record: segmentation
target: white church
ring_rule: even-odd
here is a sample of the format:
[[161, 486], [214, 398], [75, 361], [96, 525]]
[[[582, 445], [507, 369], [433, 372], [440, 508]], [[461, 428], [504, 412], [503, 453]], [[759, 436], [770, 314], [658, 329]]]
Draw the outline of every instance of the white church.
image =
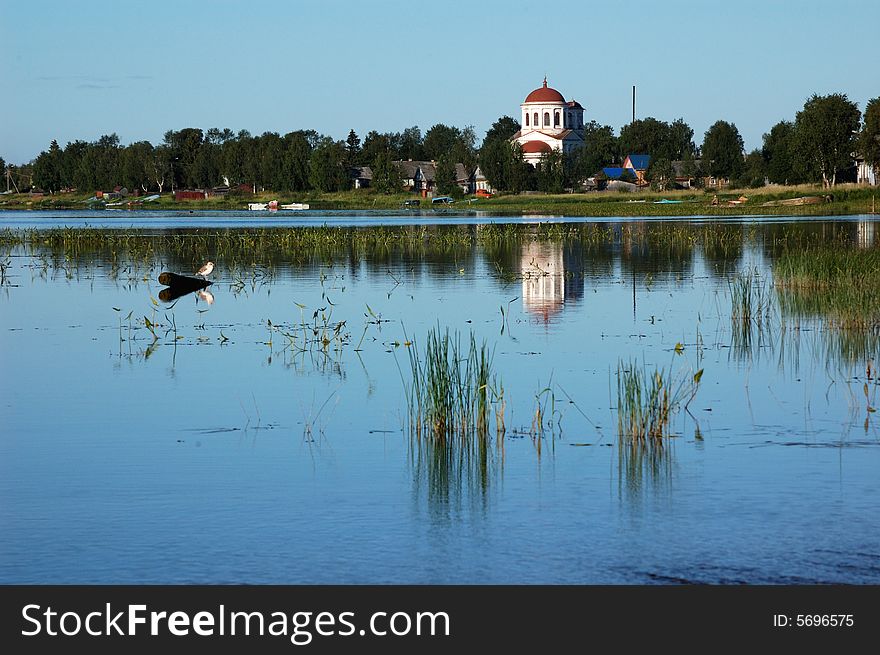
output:
[[521, 105], [521, 129], [510, 140], [520, 144], [526, 162], [536, 166], [544, 154], [554, 151], [568, 154], [584, 146], [584, 129], [583, 116], [584, 108], [575, 100], [566, 101], [560, 92], [548, 86], [546, 76], [542, 86], [529, 93]]

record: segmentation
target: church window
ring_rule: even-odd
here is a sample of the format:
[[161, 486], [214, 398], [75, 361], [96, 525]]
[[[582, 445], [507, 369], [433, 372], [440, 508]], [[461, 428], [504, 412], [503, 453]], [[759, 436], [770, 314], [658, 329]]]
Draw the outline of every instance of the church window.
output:
[[536, 111], [533, 115], [533, 124], [534, 128], [539, 126], [539, 116], [537, 112]]
[[559, 127], [560, 123], [560, 114], [558, 111], [554, 112], [554, 127]]
[[550, 117], [549, 112], [544, 112], [544, 126], [549, 128], [550, 124]]
[[529, 115], [527, 112], [525, 115], [525, 126], [528, 127], [529, 125]]

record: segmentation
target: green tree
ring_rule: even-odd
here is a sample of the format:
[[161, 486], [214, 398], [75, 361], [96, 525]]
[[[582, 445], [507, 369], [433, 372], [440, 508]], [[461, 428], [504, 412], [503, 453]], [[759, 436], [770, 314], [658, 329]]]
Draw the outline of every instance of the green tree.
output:
[[386, 150], [383, 152], [379, 153], [372, 163], [372, 182], [373, 186], [379, 193], [390, 194], [395, 193], [400, 191], [402, 187], [402, 179], [400, 170], [393, 160], [391, 150]]
[[438, 193], [445, 195], [454, 195], [459, 189], [456, 183], [456, 177], [455, 162], [451, 154], [443, 153], [437, 160], [435, 172], [435, 183]]
[[190, 171], [190, 183], [197, 188], [204, 188], [209, 189], [217, 185], [220, 181], [221, 156], [222, 151], [219, 145], [211, 142], [206, 142], [201, 145], [197, 152]]
[[309, 179], [311, 186], [323, 192], [332, 192], [341, 190], [347, 187], [349, 182], [348, 172], [344, 167], [346, 155], [344, 142], [338, 142], [329, 137], [322, 137], [313, 151], [310, 160], [310, 170]]
[[88, 188], [82, 184], [80, 178], [80, 167], [83, 156], [89, 145], [86, 141], [77, 140], [66, 144], [63, 152], [62, 163], [62, 177], [66, 185], [82, 189]]
[[164, 192], [164, 187], [171, 175], [171, 156], [169, 147], [164, 145], [160, 145], [153, 148], [153, 153], [148, 162], [149, 170], [151, 179], [160, 193]]
[[675, 183], [675, 174], [674, 169], [670, 160], [669, 159], [653, 159], [646, 174], [647, 179], [655, 190], [664, 191]]
[[357, 163], [360, 152], [360, 147], [361, 141], [360, 139], [353, 129], [351, 129], [346, 140], [347, 161], [349, 166], [353, 166]]
[[620, 153], [624, 156], [631, 154], [647, 154], [654, 158], [669, 158], [670, 128], [666, 122], [660, 121], [652, 117], [634, 121], [621, 128], [619, 139]]
[[565, 157], [558, 151], [554, 150], [550, 152], [543, 154], [537, 168], [538, 186], [538, 190], [550, 193], [562, 193], [567, 184], [566, 165]]
[[755, 149], [746, 156], [743, 169], [738, 181], [740, 185], [755, 188], [763, 187], [767, 178], [767, 164], [763, 157], [761, 150]]
[[397, 157], [401, 159], [412, 160], [422, 160], [425, 158], [422, 135], [420, 129], [415, 125], [404, 130], [397, 139], [391, 139], [389, 145], [393, 145], [396, 140], [397, 153]]
[[63, 172], [63, 153], [56, 140], [52, 140], [48, 151], [41, 152], [34, 162], [33, 173], [33, 182], [37, 187], [50, 192], [55, 192], [61, 189], [63, 185], [62, 170]]
[[770, 182], [776, 184], [794, 184], [801, 181], [801, 176], [796, 172], [794, 159], [792, 151], [793, 145], [794, 123], [783, 120], [773, 126], [769, 132], [763, 135], [763, 146], [761, 151], [766, 167], [766, 175]]
[[497, 140], [506, 141], [510, 139], [515, 133], [521, 129], [520, 123], [510, 116], [505, 115], [495, 121], [485, 135], [482, 146], [484, 147], [488, 144]]
[[793, 150], [806, 169], [808, 176], [812, 179], [821, 179], [825, 188], [835, 186], [838, 172], [851, 166], [856, 137], [860, 124], [861, 115], [855, 103], [849, 100], [845, 94], [835, 94], [820, 96], [814, 94], [805, 104], [802, 110], [796, 116], [793, 141]]
[[705, 134], [701, 152], [704, 163], [708, 165], [708, 173], [717, 178], [737, 178], [743, 169], [743, 140], [734, 124], [719, 119]]
[[864, 115], [864, 122], [859, 140], [859, 148], [862, 155], [865, 159], [867, 163], [875, 167], [880, 167], [880, 96], [871, 100], [867, 103]]
[[287, 188], [293, 191], [304, 191], [310, 188], [309, 179], [309, 162], [312, 150], [313, 132], [300, 130], [286, 134], [284, 140], [286, 145], [283, 160], [284, 174], [287, 181]]
[[450, 154], [461, 136], [458, 128], [449, 126], [442, 124], [436, 124], [429, 129], [424, 138], [424, 149], [426, 157], [432, 160], [438, 161], [441, 156], [445, 154]]
[[172, 180], [172, 187], [195, 186], [193, 178], [193, 165], [204, 138], [202, 130], [198, 128], [185, 128], [178, 131], [168, 130], [164, 135], [164, 144], [170, 148], [173, 171]]
[[695, 149], [695, 145], [693, 141], [694, 131], [681, 117], [672, 122], [669, 128], [668, 137], [668, 150], [667, 154], [671, 160], [682, 160], [689, 155], [693, 156]]
[[139, 188], [146, 192], [153, 186], [152, 161], [154, 154], [154, 147], [147, 141], [141, 141], [132, 144], [122, 150], [120, 157], [121, 176], [122, 184], [130, 189]]
[[[394, 146], [392, 135], [387, 133], [382, 134], [374, 130], [367, 133], [364, 139], [359, 161], [361, 165], [370, 165], [381, 153], [390, 152], [393, 159], [400, 159], [399, 153]], [[409, 159], [412, 157], [404, 157], [404, 159]]]
[[594, 120], [584, 126], [584, 136], [585, 146], [576, 153], [575, 172], [580, 181], [593, 175], [604, 167], [616, 163], [619, 157], [619, 145], [611, 127], [606, 125], [600, 125]]

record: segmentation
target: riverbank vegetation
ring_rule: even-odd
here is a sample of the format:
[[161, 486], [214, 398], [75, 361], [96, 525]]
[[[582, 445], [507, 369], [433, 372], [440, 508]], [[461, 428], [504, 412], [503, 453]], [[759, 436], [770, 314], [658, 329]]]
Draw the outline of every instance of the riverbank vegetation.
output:
[[[118, 209], [184, 211], [242, 211], [251, 202], [306, 202], [313, 211], [333, 210], [352, 211], [377, 210], [412, 214], [419, 211], [439, 215], [461, 212], [486, 212], [491, 216], [518, 216], [522, 215], [604, 217], [673, 216], [732, 216], [755, 215], [814, 216], [872, 213], [880, 205], [877, 188], [851, 184], [838, 184], [831, 194], [815, 184], [793, 186], [771, 185], [758, 189], [730, 190], [719, 193], [696, 190], [585, 193], [567, 193], [499, 194], [491, 198], [478, 198], [459, 202], [436, 211], [429, 199], [419, 199], [419, 206], [405, 206], [403, 202], [414, 199], [410, 193], [385, 194], [370, 190], [353, 190], [323, 193], [314, 191], [298, 193], [260, 192], [256, 194], [233, 192], [197, 200], [177, 201], [168, 193], [146, 203], [136, 196], [116, 200]], [[52, 194], [8, 194], [0, 196], [0, 209], [64, 210], [73, 209], [104, 209], [106, 205], [90, 202], [92, 194], [71, 192]], [[796, 202], [801, 198], [815, 200], [804, 204], [780, 204], [779, 200]], [[267, 213], [253, 213], [256, 222]], [[304, 218], [313, 215], [297, 213]]]

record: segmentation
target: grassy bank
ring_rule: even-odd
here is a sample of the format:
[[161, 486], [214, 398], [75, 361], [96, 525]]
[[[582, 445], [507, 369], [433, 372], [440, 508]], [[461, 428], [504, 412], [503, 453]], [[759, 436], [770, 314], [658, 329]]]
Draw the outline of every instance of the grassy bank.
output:
[[[816, 185], [803, 185], [790, 187], [770, 186], [759, 189], [735, 189], [722, 192], [685, 190], [665, 192], [612, 192], [565, 194], [533, 194], [501, 195], [488, 199], [463, 199], [446, 208], [458, 211], [485, 211], [500, 216], [529, 214], [558, 216], [623, 217], [633, 216], [748, 215], [825, 216], [869, 213], [878, 194], [877, 188], [846, 184], [827, 191]], [[245, 210], [248, 202], [306, 202], [315, 210], [401, 210], [405, 200], [417, 199], [417, 195], [404, 193], [388, 195], [369, 190], [354, 190], [334, 193], [237, 193], [200, 200], [175, 201], [171, 193], [162, 194], [158, 200], [133, 207], [150, 209], [183, 211], [228, 210]], [[0, 196], [0, 209], [81, 209], [89, 207], [88, 201], [92, 194], [66, 193], [40, 196], [25, 194], [11, 194]], [[766, 204], [806, 196], [830, 196], [830, 202], [791, 206]], [[430, 199], [421, 199], [421, 210], [432, 210]]]

